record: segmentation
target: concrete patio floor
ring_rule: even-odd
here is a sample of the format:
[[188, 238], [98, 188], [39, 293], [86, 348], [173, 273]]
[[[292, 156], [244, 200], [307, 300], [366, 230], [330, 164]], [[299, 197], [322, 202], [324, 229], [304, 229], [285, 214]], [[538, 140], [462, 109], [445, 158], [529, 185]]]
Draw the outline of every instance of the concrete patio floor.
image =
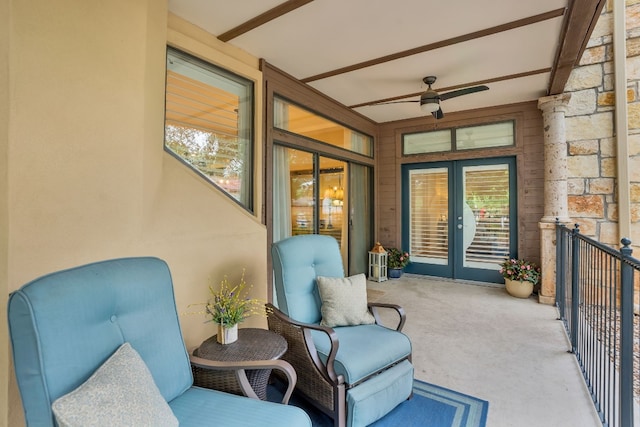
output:
[[408, 321], [403, 330], [412, 339], [415, 378], [489, 401], [487, 427], [574, 427], [597, 427], [601, 425], [574, 356], [566, 351], [570, 348], [562, 324], [558, 319], [555, 307], [539, 304], [536, 298], [520, 299], [509, 296], [503, 286], [470, 282], [462, 282], [409, 274], [405, 274], [400, 278], [379, 283], [368, 281], [369, 300], [394, 303], [404, 306]]

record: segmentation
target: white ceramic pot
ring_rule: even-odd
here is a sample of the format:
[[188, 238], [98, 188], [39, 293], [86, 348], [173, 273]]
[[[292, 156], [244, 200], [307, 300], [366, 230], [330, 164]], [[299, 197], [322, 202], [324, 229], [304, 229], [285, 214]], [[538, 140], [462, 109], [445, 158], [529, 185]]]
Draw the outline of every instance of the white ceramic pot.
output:
[[230, 344], [238, 340], [238, 324], [232, 325], [234, 326], [227, 327], [221, 324], [218, 324], [217, 342], [221, 344]]
[[528, 298], [532, 294], [534, 286], [532, 282], [526, 281], [517, 281], [505, 278], [505, 283], [507, 292], [511, 295], [518, 298]]

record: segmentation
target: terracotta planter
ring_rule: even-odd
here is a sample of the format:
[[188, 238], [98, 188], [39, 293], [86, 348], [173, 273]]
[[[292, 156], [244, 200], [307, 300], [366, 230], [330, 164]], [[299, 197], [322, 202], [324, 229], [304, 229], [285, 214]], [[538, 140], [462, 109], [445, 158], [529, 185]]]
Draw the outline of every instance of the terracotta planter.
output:
[[505, 278], [505, 283], [507, 292], [512, 296], [519, 298], [528, 298], [532, 293], [534, 286], [532, 282], [526, 281], [517, 281]]
[[238, 323], [230, 327], [226, 327], [220, 324], [218, 324], [217, 342], [221, 344], [230, 344], [238, 340]]

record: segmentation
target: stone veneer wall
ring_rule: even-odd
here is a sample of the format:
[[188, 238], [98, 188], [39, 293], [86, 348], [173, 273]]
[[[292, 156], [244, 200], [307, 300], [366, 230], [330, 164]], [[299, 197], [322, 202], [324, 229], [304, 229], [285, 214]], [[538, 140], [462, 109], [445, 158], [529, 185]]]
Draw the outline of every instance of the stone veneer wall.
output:
[[631, 220], [631, 236], [618, 236], [616, 141], [614, 134], [614, 76], [612, 34], [613, 26], [612, 1], [608, 0], [578, 67], [574, 69], [565, 89], [571, 96], [566, 117], [569, 216], [580, 225], [581, 232], [603, 243], [618, 248], [621, 237], [629, 237], [633, 241], [635, 257], [640, 256], [640, 100], [639, 94], [640, 72], [640, 0], [627, 0], [627, 91], [630, 155], [631, 201], [632, 205]]
[[[621, 237], [627, 237], [632, 240], [633, 256], [640, 259], [640, 0], [626, 0], [626, 55], [628, 124], [630, 191], [631, 213], [631, 236], [620, 236], [618, 229], [618, 210], [616, 140], [614, 133], [614, 102], [613, 25], [612, 0], [608, 0], [603, 10], [578, 67], [574, 69], [564, 91], [572, 94], [566, 117], [568, 184], [568, 206], [570, 219], [579, 224], [581, 232], [603, 243], [619, 249]], [[635, 274], [635, 310], [639, 313], [640, 277]]]

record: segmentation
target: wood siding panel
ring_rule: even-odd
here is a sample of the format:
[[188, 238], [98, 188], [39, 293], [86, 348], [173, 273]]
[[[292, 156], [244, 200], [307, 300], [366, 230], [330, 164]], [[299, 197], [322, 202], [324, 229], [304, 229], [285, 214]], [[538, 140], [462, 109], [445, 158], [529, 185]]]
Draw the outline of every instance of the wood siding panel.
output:
[[402, 157], [400, 150], [402, 133], [434, 130], [434, 118], [426, 117], [381, 124], [376, 148], [377, 192], [377, 216], [376, 229], [377, 239], [385, 246], [401, 246], [401, 170], [402, 164], [515, 155], [517, 168], [518, 242], [518, 255], [539, 262], [540, 256], [540, 234], [537, 221], [543, 216], [544, 190], [544, 145], [541, 113], [538, 109], [535, 101], [484, 109], [448, 114], [436, 123], [438, 129], [474, 125], [505, 120], [516, 120], [516, 147], [502, 148], [452, 153], [443, 153]]

